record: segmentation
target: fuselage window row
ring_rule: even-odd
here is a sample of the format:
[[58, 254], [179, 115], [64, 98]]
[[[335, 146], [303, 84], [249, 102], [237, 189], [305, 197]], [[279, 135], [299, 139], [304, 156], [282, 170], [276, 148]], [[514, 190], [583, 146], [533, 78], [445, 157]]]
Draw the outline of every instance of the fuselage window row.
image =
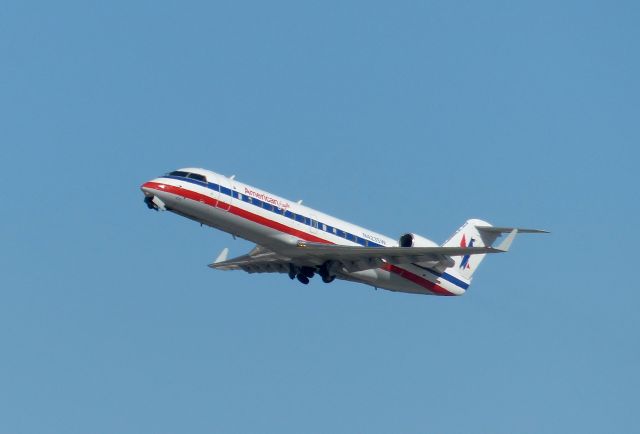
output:
[[165, 175], [164, 177], [172, 179], [182, 180], [206, 187], [212, 190], [253, 205], [266, 210], [283, 216], [324, 232], [331, 233], [339, 237], [349, 240], [366, 247], [381, 247], [381, 245], [361, 238], [349, 233], [302, 215], [291, 212], [255, 198], [233, 191], [229, 188], [207, 181], [205, 176], [189, 172], [179, 171], [174, 171]]

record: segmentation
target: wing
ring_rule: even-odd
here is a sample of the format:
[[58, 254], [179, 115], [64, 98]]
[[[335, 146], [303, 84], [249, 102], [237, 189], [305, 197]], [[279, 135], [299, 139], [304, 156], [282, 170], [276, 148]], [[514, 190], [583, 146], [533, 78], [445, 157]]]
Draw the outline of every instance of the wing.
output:
[[248, 254], [227, 260], [228, 249], [223, 250], [214, 263], [208, 267], [224, 270], [243, 270], [250, 273], [265, 272], [273, 272], [286, 273], [290, 271], [290, 264], [313, 266], [320, 266], [329, 261], [340, 265], [348, 272], [360, 271], [380, 267], [385, 263], [391, 264], [420, 263], [439, 271], [455, 264], [451, 256], [457, 256], [506, 252], [518, 230], [513, 230], [497, 248], [491, 247], [368, 247], [336, 245], [299, 241], [289, 256], [277, 253], [258, 245]]
[[227, 260], [228, 249], [224, 249], [215, 262], [208, 265], [211, 268], [223, 270], [242, 270], [251, 273], [257, 273], [272, 272], [285, 273], [289, 272], [289, 265], [292, 259], [278, 254], [261, 246], [256, 246], [252, 251], [247, 254]]
[[419, 263], [435, 270], [441, 271], [456, 264], [451, 256], [473, 255], [477, 254], [500, 253], [507, 251], [513, 237], [509, 236], [498, 248], [492, 247], [369, 247], [334, 245], [317, 243], [299, 242], [297, 246], [307, 259], [314, 258], [314, 262], [321, 264], [327, 261], [332, 261], [340, 263], [350, 272], [380, 267], [384, 263], [396, 264]]

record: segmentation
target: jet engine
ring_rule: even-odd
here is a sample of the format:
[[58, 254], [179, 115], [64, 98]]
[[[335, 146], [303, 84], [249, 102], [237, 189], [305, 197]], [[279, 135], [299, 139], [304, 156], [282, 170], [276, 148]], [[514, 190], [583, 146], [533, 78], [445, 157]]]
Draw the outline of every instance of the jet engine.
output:
[[433, 241], [413, 233], [408, 233], [400, 236], [399, 243], [400, 247], [439, 247], [439, 245]]
[[[413, 233], [408, 233], [400, 236], [399, 243], [400, 247], [440, 247], [438, 244], [431, 240]], [[432, 260], [411, 262], [415, 265], [421, 268], [426, 268], [437, 272], [441, 272], [449, 266], [453, 266], [453, 261], [449, 258], [443, 261], [443, 258], [440, 258]]]

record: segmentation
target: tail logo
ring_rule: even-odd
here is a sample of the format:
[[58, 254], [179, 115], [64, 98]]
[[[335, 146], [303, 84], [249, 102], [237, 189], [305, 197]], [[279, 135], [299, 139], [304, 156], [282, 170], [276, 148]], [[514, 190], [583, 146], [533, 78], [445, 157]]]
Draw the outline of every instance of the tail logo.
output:
[[[463, 257], [463, 258], [459, 266], [460, 269], [470, 269], [469, 261], [470, 257], [469, 253]], [[460, 244], [460, 247], [466, 248], [467, 247], [472, 247], [475, 241], [474, 237], [473, 239], [472, 237], [467, 245], [466, 239], [466, 236], [463, 234]]]

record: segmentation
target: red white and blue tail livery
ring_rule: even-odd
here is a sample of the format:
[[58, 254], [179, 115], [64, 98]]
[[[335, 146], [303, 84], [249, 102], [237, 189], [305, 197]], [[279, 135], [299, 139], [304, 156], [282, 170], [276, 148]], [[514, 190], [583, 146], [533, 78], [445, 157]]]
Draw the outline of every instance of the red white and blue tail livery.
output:
[[[337, 278], [400, 292], [447, 296], [464, 294], [470, 285], [473, 274], [487, 254], [507, 252], [517, 233], [545, 233], [541, 230], [506, 227], [495, 227], [484, 221], [475, 219], [468, 220], [441, 246], [428, 239], [413, 233], [404, 234], [397, 240], [360, 227], [291, 201], [208, 170], [195, 168], [183, 168], [144, 183], [141, 188], [145, 196], [144, 201], [150, 209], [172, 212], [256, 243], [256, 247], [247, 254], [228, 260], [228, 248], [224, 249], [210, 267], [223, 270], [243, 270], [250, 273], [284, 273], [306, 285], [317, 273], [326, 284]], [[493, 244], [501, 234], [508, 234], [499, 245], [494, 248]]]

